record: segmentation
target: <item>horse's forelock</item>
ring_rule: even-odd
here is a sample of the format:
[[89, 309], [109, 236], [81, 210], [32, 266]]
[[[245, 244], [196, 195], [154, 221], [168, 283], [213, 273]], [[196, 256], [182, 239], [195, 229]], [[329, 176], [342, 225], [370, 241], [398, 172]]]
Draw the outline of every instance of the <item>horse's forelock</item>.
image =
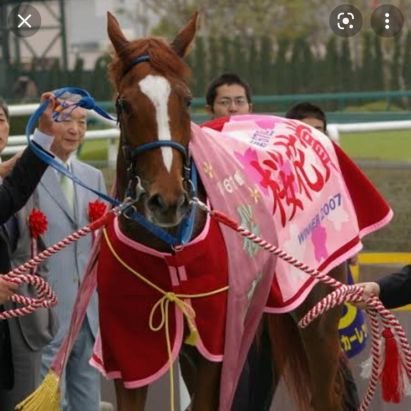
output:
[[125, 71], [136, 57], [143, 55], [149, 55], [151, 65], [158, 73], [167, 77], [176, 77], [186, 81], [189, 79], [191, 72], [188, 66], [172, 49], [162, 38], [152, 38], [135, 40], [131, 42], [121, 51], [119, 55], [115, 55], [112, 62], [109, 67], [110, 76], [115, 85], [118, 86], [120, 81], [123, 76]]

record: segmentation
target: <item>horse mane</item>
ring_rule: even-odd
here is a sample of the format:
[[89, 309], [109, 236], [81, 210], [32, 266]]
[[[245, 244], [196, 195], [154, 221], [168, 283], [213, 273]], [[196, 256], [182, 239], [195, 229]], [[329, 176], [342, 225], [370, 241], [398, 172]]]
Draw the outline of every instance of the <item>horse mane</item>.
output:
[[183, 79], [186, 83], [190, 79], [191, 71], [186, 63], [176, 53], [165, 40], [155, 37], [149, 37], [128, 42], [122, 50], [114, 54], [113, 61], [108, 67], [110, 79], [117, 87], [121, 79], [134, 58], [143, 55], [149, 55], [151, 67], [161, 75], [168, 77], [173, 77]]

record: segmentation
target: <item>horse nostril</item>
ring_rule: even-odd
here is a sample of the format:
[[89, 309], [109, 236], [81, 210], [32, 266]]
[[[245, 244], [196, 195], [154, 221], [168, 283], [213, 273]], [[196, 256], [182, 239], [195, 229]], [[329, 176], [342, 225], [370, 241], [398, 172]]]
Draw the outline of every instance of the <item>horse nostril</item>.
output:
[[149, 209], [153, 212], [162, 212], [167, 210], [167, 205], [164, 200], [160, 194], [155, 194], [150, 197], [147, 204]]

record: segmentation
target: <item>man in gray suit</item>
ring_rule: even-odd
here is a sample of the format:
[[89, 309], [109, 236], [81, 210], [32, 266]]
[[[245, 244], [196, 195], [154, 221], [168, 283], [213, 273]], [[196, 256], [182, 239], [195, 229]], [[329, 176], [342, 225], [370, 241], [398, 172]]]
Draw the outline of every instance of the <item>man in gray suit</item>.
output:
[[[21, 225], [26, 224], [27, 216], [33, 207], [40, 209], [47, 216], [48, 228], [41, 238], [45, 248], [53, 245], [74, 231], [90, 222], [88, 215], [89, 203], [98, 199], [95, 194], [73, 183], [50, 167], [42, 178], [28, 205], [18, 215], [19, 229], [28, 231]], [[41, 350], [41, 379], [45, 376], [68, 330], [76, 296], [83, 278], [92, 243], [92, 236], [87, 236], [67, 247], [50, 258], [47, 263], [47, 280], [59, 299], [55, 311], [59, 326], [57, 333], [50, 343]], [[100, 398], [100, 378], [97, 371], [87, 363], [91, 356], [98, 325], [98, 311], [96, 295], [93, 295], [84, 321], [67, 363], [66, 371], [61, 382], [63, 411], [98, 411]], [[71, 172], [93, 189], [106, 192], [102, 172], [76, 159], [74, 154], [83, 140], [86, 129], [86, 111], [80, 107], [70, 112], [64, 113], [65, 120], [57, 124], [54, 142], [51, 148], [57, 159], [69, 168]], [[35, 326], [28, 321], [25, 325], [21, 319], [11, 333], [12, 342], [26, 348], [26, 352], [33, 352], [42, 344], [35, 339], [46, 338], [52, 332], [53, 318], [47, 318], [39, 325]], [[16, 263], [20, 262], [21, 256], [30, 249], [27, 235], [19, 241], [15, 255]], [[28, 366], [22, 358], [17, 367], [23, 370]], [[28, 373], [16, 374], [22, 378]], [[37, 326], [37, 333], [32, 329]], [[15, 387], [18, 391], [18, 382]]]

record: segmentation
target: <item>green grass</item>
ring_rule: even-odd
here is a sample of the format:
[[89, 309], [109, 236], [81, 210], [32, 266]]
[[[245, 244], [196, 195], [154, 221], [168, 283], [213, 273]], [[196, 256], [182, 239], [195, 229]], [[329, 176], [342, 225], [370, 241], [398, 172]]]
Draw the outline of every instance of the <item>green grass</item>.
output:
[[345, 112], [382, 112], [389, 111], [400, 112], [404, 109], [400, 107], [386, 101], [372, 101], [374, 102], [369, 102], [362, 104], [358, 104], [354, 106], [350, 106], [346, 107]]
[[341, 145], [345, 152], [353, 159], [372, 159], [398, 161], [411, 161], [411, 130], [398, 130], [400, 131], [387, 130], [389, 131], [345, 133], [340, 134], [340, 139]]
[[[341, 146], [352, 159], [369, 159], [399, 161], [411, 161], [411, 130], [391, 131], [355, 133], [344, 133], [340, 134]], [[108, 141], [102, 140], [92, 140], [84, 143], [81, 149], [80, 158], [85, 161], [102, 161], [107, 159], [107, 153]]]
[[107, 158], [108, 140], [92, 140], [88, 141], [85, 141], [82, 146], [80, 152], [80, 159], [84, 161], [93, 161], [106, 160]]

